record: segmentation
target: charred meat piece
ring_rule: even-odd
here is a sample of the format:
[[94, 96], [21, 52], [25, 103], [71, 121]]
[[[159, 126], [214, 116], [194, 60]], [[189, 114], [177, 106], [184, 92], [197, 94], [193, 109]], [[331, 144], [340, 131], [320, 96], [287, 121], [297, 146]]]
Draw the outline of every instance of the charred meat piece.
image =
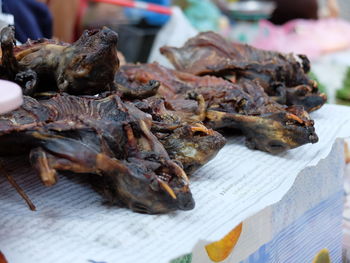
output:
[[95, 30], [85, 31], [79, 39], [71, 45], [48, 39], [30, 40], [26, 43], [20, 46], [15, 46], [14, 31], [14, 27], [9, 26], [4, 28], [1, 32], [0, 38], [2, 54], [0, 72], [0, 77], [14, 81], [21, 85], [25, 95], [32, 95], [37, 92], [51, 90], [73, 94], [95, 94], [112, 88], [114, 75], [118, 69], [119, 65], [119, 61], [117, 55], [117, 47], [118, 35], [113, 31], [105, 27], [100, 30]]
[[7, 263], [8, 262], [5, 257], [1, 252], [0, 250], [0, 263]]
[[164, 146], [171, 158], [179, 162], [183, 167], [186, 173], [190, 175], [210, 160], [213, 159], [226, 142], [225, 138], [219, 133], [211, 129], [206, 128], [200, 121], [205, 118], [205, 109], [199, 99], [197, 104], [197, 100], [166, 100], [154, 97], [141, 101], [134, 101], [135, 106], [152, 115], [153, 122], [151, 130]]
[[48, 100], [37, 101], [30, 97], [25, 97], [24, 105], [17, 110], [5, 115], [0, 115], [0, 144], [1, 154], [11, 154], [9, 144], [17, 146], [15, 150], [29, 151], [32, 165], [36, 169], [45, 185], [55, 184], [57, 172], [64, 171], [80, 174], [89, 174], [98, 190], [113, 203], [124, 206], [141, 213], [163, 213], [179, 209], [188, 210], [194, 208], [194, 202], [189, 187], [188, 179], [182, 168], [170, 159], [165, 149], [150, 130], [152, 122], [150, 115], [139, 110], [131, 104], [124, 104], [118, 96], [114, 95], [101, 99], [86, 98], [67, 95], [58, 95]]
[[151, 80], [159, 82], [160, 86], [157, 90], [156, 95], [171, 99], [177, 98], [178, 93], [181, 97], [195, 87], [204, 86], [215, 86], [215, 82], [222, 83], [228, 83], [227, 81], [223, 81], [219, 78], [211, 78], [210, 76], [201, 78], [192, 74], [174, 70], [172, 70], [162, 66], [155, 62], [156, 63], [144, 64], [128, 64], [121, 66], [118, 72], [115, 76], [114, 82], [118, 85], [123, 86], [125, 90], [134, 90], [138, 87], [145, 85]]
[[176, 160], [182, 164], [185, 171], [190, 175], [215, 157], [221, 148], [225, 145], [226, 141], [224, 137], [219, 133], [211, 129], [206, 128], [202, 123], [194, 123], [185, 125], [173, 130], [169, 129], [167, 132], [164, 130], [155, 133], [155, 134], [167, 151], [172, 159]]
[[268, 95], [274, 97], [279, 104], [289, 105], [302, 105], [308, 112], [318, 109], [325, 103], [326, 99], [325, 94], [320, 94], [317, 87], [317, 83], [309, 78], [307, 74], [310, 69], [310, 63], [305, 55], [284, 54], [276, 52], [260, 50], [245, 44], [235, 43], [231, 43], [219, 35], [213, 32], [200, 33], [195, 37], [188, 40], [183, 47], [179, 48], [165, 46], [161, 48], [161, 53], [166, 56], [175, 67], [178, 70], [198, 75], [214, 75], [224, 77], [229, 79], [233, 82], [238, 82], [242, 79], [258, 80], [260, 84]]
[[140, 99], [147, 98], [156, 95], [157, 92], [160, 85], [161, 84], [157, 81], [153, 80], [149, 80], [148, 82], [140, 84], [141, 83], [135, 82], [130, 82], [130, 81], [127, 76], [119, 71], [115, 74], [114, 81], [114, 88], [112, 92], [116, 94], [122, 98], [127, 100]]
[[[256, 82], [247, 79], [238, 85], [224, 79], [213, 76], [198, 76], [165, 68], [155, 63], [151, 64], [137, 65], [128, 65], [121, 67], [120, 73], [129, 78], [130, 83], [146, 83], [152, 79], [159, 81], [161, 84], [158, 90], [158, 95], [171, 100], [184, 99], [195, 96], [204, 98], [204, 108], [202, 115], [197, 115], [196, 110], [191, 114], [196, 117], [201, 116], [198, 120], [202, 120], [206, 127], [215, 129], [230, 128], [237, 129], [243, 132], [246, 137], [247, 146], [256, 149], [273, 153], [277, 153], [309, 143], [316, 143], [318, 139], [313, 126], [314, 124], [307, 112], [302, 107], [296, 106], [286, 107], [277, 103], [267, 96], [262, 87]], [[201, 105], [199, 102], [197, 108]]]
[[[152, 115], [153, 120], [152, 131], [164, 146], [171, 158], [176, 160], [182, 164], [187, 174], [191, 174], [210, 160], [215, 157], [218, 152], [224, 145], [226, 141], [224, 137], [219, 133], [205, 127], [202, 122], [205, 118], [206, 107], [205, 102], [202, 96], [195, 96], [190, 99], [185, 99], [181, 98], [175, 99], [174, 95], [177, 91], [172, 87], [177, 88], [178, 82], [167, 69], [160, 67], [158, 64], [150, 64], [150, 71], [152, 71], [152, 65], [155, 65], [155, 74], [160, 73], [159, 79], [164, 80], [160, 75], [167, 74], [167, 80], [176, 82], [170, 85], [160, 85], [160, 81], [154, 81], [152, 74], [148, 76], [146, 72], [141, 69], [140, 71], [132, 65], [128, 65], [122, 66], [120, 71], [116, 74], [115, 83], [119, 90], [123, 89], [122, 96], [130, 99], [129, 94], [134, 94], [133, 98], [145, 98], [144, 94], [152, 95], [156, 92], [168, 98], [161, 99], [156, 96], [150, 97], [141, 101], [134, 101], [134, 103], [139, 109]], [[142, 93], [142, 87], [146, 87], [151, 87], [150, 83], [157, 83], [157, 88], [150, 94], [147, 88]], [[133, 77], [124, 72], [129, 70], [135, 70], [134, 74], [140, 73], [140, 76]], [[171, 88], [168, 93], [167, 87]], [[140, 64], [139, 67], [144, 68]]]

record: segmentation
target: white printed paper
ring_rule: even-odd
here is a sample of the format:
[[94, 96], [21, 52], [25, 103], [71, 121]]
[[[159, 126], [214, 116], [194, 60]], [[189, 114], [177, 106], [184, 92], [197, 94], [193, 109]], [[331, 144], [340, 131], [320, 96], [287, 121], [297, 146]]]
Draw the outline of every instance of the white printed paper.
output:
[[102, 198], [77, 176], [76, 178], [68, 178], [61, 176], [55, 186], [48, 188], [43, 186], [37, 176], [31, 172], [30, 167], [21, 165], [21, 160], [6, 165], [7, 170], [11, 173], [37, 206], [37, 212], [30, 211], [4, 177], [0, 175], [0, 249], [5, 255], [10, 263], [73, 262], [77, 263], [100, 262], [111, 263], [168, 262], [177, 257], [190, 252], [197, 242], [202, 239], [215, 241], [220, 239], [242, 221], [281, 199], [290, 188], [299, 172], [306, 167], [317, 165], [319, 161], [328, 155], [334, 142], [337, 137], [346, 137], [350, 135], [350, 108], [331, 105], [327, 105], [311, 115], [315, 121], [316, 131], [320, 139], [316, 144], [309, 144], [276, 156], [258, 151], [253, 151], [246, 148], [242, 137], [231, 138], [215, 159], [201, 169], [192, 177], [191, 189], [197, 205], [192, 211], [181, 211], [163, 215], [150, 215], [138, 214], [126, 209], [104, 205]]

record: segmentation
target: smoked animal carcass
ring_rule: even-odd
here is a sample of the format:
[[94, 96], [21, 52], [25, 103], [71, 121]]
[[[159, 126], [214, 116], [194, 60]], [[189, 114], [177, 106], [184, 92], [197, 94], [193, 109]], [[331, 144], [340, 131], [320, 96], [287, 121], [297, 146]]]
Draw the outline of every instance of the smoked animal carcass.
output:
[[17, 46], [14, 36], [14, 27], [10, 26], [2, 29], [0, 36], [1, 50], [2, 52], [0, 70], [0, 78], [11, 80], [16, 82], [22, 86], [24, 94], [33, 96], [35, 93], [47, 91], [65, 92], [78, 95], [87, 94], [93, 95], [103, 91], [112, 89], [114, 75], [118, 69], [119, 65], [117, 50], [118, 34], [106, 27], [99, 30], [85, 30], [82, 35], [75, 43], [71, 44], [64, 43], [54, 40], [47, 39], [29, 40], [25, 44]]
[[150, 64], [124, 65], [116, 75], [115, 82], [123, 81], [123, 85], [127, 87], [127, 79], [130, 85], [141, 85], [147, 83], [151, 80], [155, 80], [159, 82], [160, 86], [157, 91], [157, 96], [172, 100], [180, 99], [185, 100], [190, 97], [202, 97], [204, 101], [201, 105], [204, 108], [199, 115], [195, 112], [191, 113], [198, 121], [202, 121], [207, 128], [220, 129], [225, 128], [229, 128], [241, 131], [246, 138], [246, 143], [248, 147], [272, 153], [277, 153], [309, 143], [316, 143], [318, 138], [313, 127], [314, 123], [310, 118], [307, 112], [300, 106], [294, 106], [288, 107], [280, 105], [267, 96], [258, 82], [247, 79], [239, 85], [219, 77], [211, 76], [198, 76], [191, 74], [166, 68], [156, 63]]
[[180, 48], [165, 46], [160, 49], [161, 53], [167, 57], [177, 70], [190, 73], [197, 75], [213, 75], [222, 77], [230, 80], [235, 83], [239, 84], [247, 79], [258, 81], [268, 95], [272, 97], [281, 104], [290, 106], [295, 105], [301, 105], [309, 112], [319, 108], [326, 102], [326, 95], [319, 92], [317, 87], [317, 83], [309, 78], [307, 74], [310, 69], [310, 62], [305, 55], [285, 54], [277, 52], [260, 50], [246, 44], [234, 43], [228, 41], [218, 34], [213, 32], [204, 32], [190, 39]]
[[101, 99], [81, 97], [63, 94], [57, 95], [50, 99], [38, 101], [26, 96], [22, 107], [10, 113], [0, 116], [0, 154], [7, 156], [11, 154], [29, 153], [31, 163], [40, 176], [44, 184], [48, 186], [52, 185], [57, 181], [56, 173], [62, 171], [77, 174], [87, 174], [91, 179], [95, 188], [100, 192], [111, 202], [142, 213], [164, 213], [175, 210], [188, 210], [194, 208], [194, 202], [189, 187], [189, 182], [187, 176], [183, 170], [176, 162], [172, 161], [164, 148], [150, 130], [152, 122], [151, 117], [130, 104], [123, 103], [118, 96], [112, 95]]
[[171, 158], [179, 162], [183, 167], [186, 173], [190, 175], [209, 161], [214, 158], [219, 151], [226, 143], [226, 139], [218, 132], [204, 126], [202, 122], [205, 113], [204, 100], [197, 98], [193, 98], [193, 100], [184, 100], [180, 99], [172, 100], [154, 97], [154, 96], [140, 101], [134, 101], [133, 104], [143, 111], [149, 113], [152, 117], [152, 126], [151, 130], [163, 145]]

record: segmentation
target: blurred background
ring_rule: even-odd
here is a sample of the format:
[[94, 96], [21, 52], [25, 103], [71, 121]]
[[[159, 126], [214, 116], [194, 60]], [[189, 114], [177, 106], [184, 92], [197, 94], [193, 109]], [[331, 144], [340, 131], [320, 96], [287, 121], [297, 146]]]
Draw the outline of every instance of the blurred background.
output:
[[137, 62], [158, 61], [169, 66], [164, 58], [159, 55], [158, 48], [163, 44], [178, 46], [183, 44], [186, 39], [195, 35], [199, 31], [205, 31], [212, 30], [218, 32], [230, 40], [249, 44], [262, 49], [292, 52], [299, 54], [306, 54], [312, 61], [312, 74], [321, 84], [328, 96], [331, 103], [349, 104], [350, 98], [350, 93], [347, 79], [350, 75], [348, 68], [350, 64], [350, 0], [269, 0], [262, 1], [244, 0], [151, 0], [145, 1], [111, 0], [2, 0], [2, 20], [6, 20], [6, 13], [13, 14], [16, 27], [17, 39], [23, 43], [28, 38], [53, 37], [66, 42], [73, 42], [78, 38], [84, 29], [98, 28], [102, 26], [107, 26], [118, 32], [119, 36], [118, 48], [124, 56], [127, 62]]

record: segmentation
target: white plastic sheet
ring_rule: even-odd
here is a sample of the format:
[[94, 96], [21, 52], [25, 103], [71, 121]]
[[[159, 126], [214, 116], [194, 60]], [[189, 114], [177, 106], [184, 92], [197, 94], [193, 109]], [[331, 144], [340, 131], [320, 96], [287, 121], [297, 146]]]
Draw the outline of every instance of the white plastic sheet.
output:
[[160, 54], [159, 49], [161, 47], [167, 45], [178, 47], [182, 46], [188, 39], [197, 35], [198, 31], [192, 26], [183, 13], [179, 7], [174, 6], [172, 9], [172, 15], [168, 22], [163, 27], [158, 34], [153, 44], [151, 52], [149, 57], [148, 62], [152, 62], [156, 61], [165, 66], [172, 67], [172, 65], [168, 62], [166, 58]]

